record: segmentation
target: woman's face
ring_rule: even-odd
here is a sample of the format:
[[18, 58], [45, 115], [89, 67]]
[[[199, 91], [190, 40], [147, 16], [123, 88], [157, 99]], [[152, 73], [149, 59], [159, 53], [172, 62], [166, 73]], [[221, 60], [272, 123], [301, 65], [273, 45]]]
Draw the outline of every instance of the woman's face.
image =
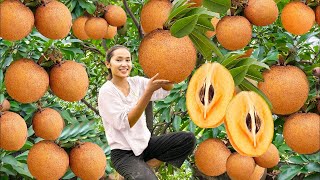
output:
[[107, 68], [110, 68], [112, 73], [113, 78], [116, 77], [123, 78], [128, 77], [131, 71], [132, 67], [131, 55], [129, 51], [127, 49], [123, 48], [120, 48], [113, 51], [113, 55], [111, 58], [110, 62], [107, 62], [106, 60], [106, 64]]

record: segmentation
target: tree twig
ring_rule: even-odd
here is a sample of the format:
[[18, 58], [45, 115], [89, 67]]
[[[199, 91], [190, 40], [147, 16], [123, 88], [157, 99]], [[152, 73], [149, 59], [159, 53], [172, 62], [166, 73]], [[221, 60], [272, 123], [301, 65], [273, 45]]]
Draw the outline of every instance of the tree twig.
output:
[[81, 103], [82, 102], [93, 111], [98, 115], [100, 115], [98, 110], [95, 108], [89, 103], [84, 99], [81, 99]]
[[128, 6], [128, 4], [126, 0], [123, 0], [123, 2], [126, 12], [129, 14], [137, 28], [139, 32], [140, 39], [142, 39], [144, 37], [141, 26], [136, 18]]

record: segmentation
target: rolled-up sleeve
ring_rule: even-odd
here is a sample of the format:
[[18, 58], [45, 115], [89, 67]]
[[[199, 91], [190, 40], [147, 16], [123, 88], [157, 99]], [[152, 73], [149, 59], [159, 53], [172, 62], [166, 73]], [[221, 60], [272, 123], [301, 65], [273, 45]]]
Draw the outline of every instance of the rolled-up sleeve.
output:
[[99, 93], [99, 97], [98, 101], [99, 105], [99, 111], [102, 118], [107, 124], [118, 130], [126, 129], [130, 127], [128, 119], [128, 114], [130, 110], [122, 101], [120, 97], [115, 93], [110, 91], [103, 91]]
[[[161, 88], [157, 90], [153, 93], [153, 94], [150, 101], [154, 101], [163, 99], [170, 94], [170, 91], [167, 91]], [[148, 83], [150, 79], [142, 77], [139, 77], [140, 81], [142, 81], [141, 83], [143, 91], [145, 90]]]

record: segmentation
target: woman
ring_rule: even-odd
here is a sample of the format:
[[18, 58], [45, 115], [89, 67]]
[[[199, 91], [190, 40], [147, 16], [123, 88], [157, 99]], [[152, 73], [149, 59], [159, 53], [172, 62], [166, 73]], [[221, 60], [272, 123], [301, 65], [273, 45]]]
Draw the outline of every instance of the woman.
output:
[[125, 46], [117, 45], [108, 50], [105, 63], [111, 76], [107, 82], [102, 86], [99, 92], [98, 102], [99, 106], [99, 111], [102, 118], [108, 143], [111, 148], [111, 161], [115, 169], [126, 179], [148, 179], [152, 180], [157, 178], [152, 170], [146, 162], [157, 160], [166, 162], [178, 167], [180, 167], [189, 154], [193, 151], [196, 143], [194, 135], [188, 132], [181, 132], [162, 135], [161, 136], [151, 137], [151, 134], [146, 125], [146, 118], [144, 112], [149, 101], [153, 101], [165, 98], [170, 92], [160, 88], [166, 86], [169, 90], [174, 86], [167, 80], [156, 79], [158, 74], [150, 79], [138, 76], [132, 77], [128, 77], [132, 68], [131, 54]]

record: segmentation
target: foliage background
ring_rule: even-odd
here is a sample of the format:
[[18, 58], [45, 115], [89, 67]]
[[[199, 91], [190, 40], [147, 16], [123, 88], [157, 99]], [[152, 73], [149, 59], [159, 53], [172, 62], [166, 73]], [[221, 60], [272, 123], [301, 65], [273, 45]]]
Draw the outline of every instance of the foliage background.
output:
[[[22, 104], [13, 100], [6, 92], [3, 80], [6, 69], [13, 61], [23, 57], [38, 60], [49, 48], [56, 47], [62, 51], [64, 59], [73, 60], [85, 64], [90, 80], [89, 92], [81, 102], [71, 103], [63, 101], [56, 97], [49, 91], [41, 100], [43, 107], [52, 107], [60, 112], [66, 123], [66, 127], [57, 142], [68, 152], [77, 141], [90, 141], [99, 145], [105, 152], [108, 164], [106, 170], [105, 178], [114, 171], [110, 163], [110, 149], [107, 143], [100, 117], [97, 113], [97, 96], [99, 89], [106, 81], [107, 71], [104, 63], [106, 49], [116, 44], [123, 44], [132, 51], [134, 68], [131, 75], [144, 75], [143, 71], [138, 62], [137, 53], [141, 39], [132, 18], [128, 17], [127, 25], [118, 31], [118, 35], [112, 40], [92, 40], [80, 41], [70, 32], [69, 36], [61, 40], [51, 40], [44, 37], [34, 29], [30, 35], [20, 41], [12, 42], [0, 39], [0, 103], [4, 97], [11, 102], [11, 111], [18, 113], [24, 118], [28, 126], [28, 140], [22, 149], [16, 152], [11, 152], [0, 149], [0, 179], [32, 179], [32, 176], [28, 170], [26, 160], [29, 149], [37, 142], [41, 140], [34, 135], [31, 123], [33, 113], [37, 111], [37, 104]], [[319, 79], [312, 75], [312, 70], [320, 65], [319, 47], [320, 43], [320, 31], [319, 26], [315, 25], [310, 32], [302, 36], [294, 36], [284, 30], [279, 19], [274, 24], [264, 27], [253, 26], [253, 37], [251, 43], [244, 50], [251, 48], [255, 49], [252, 56], [259, 61], [270, 66], [277, 63], [281, 54], [285, 59], [286, 63], [300, 67], [307, 75], [310, 85], [310, 91], [308, 100], [301, 111], [308, 112], [316, 112], [316, 99], [319, 95]], [[193, 123], [188, 115], [185, 104], [185, 95], [189, 79], [181, 83], [176, 84], [170, 95], [165, 99], [154, 103], [154, 115], [153, 134], [157, 135], [177, 131], [190, 131], [195, 133], [199, 143], [208, 138], [217, 137], [227, 142], [226, 132], [223, 125], [213, 129], [203, 129], [198, 127]], [[320, 179], [320, 153], [309, 155], [301, 155], [294, 152], [286, 145], [282, 136], [284, 117], [274, 115], [275, 125], [275, 132], [273, 142], [279, 150], [282, 161], [275, 167], [268, 170], [268, 179]], [[159, 179], [194, 179], [209, 178], [201, 174], [195, 167], [192, 155], [180, 170], [164, 163], [160, 168], [156, 169]], [[69, 9], [72, 13], [73, 19], [83, 14], [84, 11], [93, 12], [95, 8], [91, 0], [61, 0]], [[123, 7], [123, 2], [127, 2], [130, 9], [138, 20], [144, 0], [129, 0], [125, 1], [107, 0], [98, 0], [106, 5], [114, 3]], [[278, 7], [280, 11], [290, 0], [278, 0]], [[73, 173], [69, 170], [62, 179], [76, 179]], [[36, 1], [24, 1], [34, 12], [36, 5]], [[212, 38], [213, 42], [217, 44], [221, 52], [225, 55], [229, 52], [225, 50], [217, 43], [216, 38]], [[42, 65], [49, 71], [51, 63]], [[224, 174], [217, 179], [227, 179], [228, 177]], [[244, 51], [235, 51], [234, 54], [242, 54]], [[230, 149], [232, 145], [228, 144]]]

